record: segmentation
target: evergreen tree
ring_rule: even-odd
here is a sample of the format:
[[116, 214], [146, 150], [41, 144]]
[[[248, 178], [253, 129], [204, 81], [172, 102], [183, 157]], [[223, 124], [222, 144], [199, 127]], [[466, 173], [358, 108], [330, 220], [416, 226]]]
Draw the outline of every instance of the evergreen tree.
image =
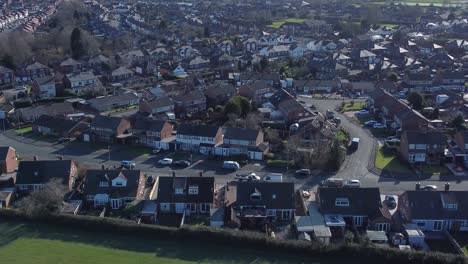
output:
[[78, 59], [84, 55], [84, 49], [81, 37], [81, 31], [79, 28], [75, 28], [72, 32], [71, 37], [71, 51], [73, 59]]

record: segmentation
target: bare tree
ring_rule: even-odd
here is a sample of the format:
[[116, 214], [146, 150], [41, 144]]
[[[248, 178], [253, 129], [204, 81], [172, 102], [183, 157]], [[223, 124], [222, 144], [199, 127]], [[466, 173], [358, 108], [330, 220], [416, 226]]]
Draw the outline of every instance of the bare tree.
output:
[[243, 123], [245, 128], [254, 129], [258, 130], [259, 128], [260, 130], [263, 119], [258, 113], [248, 113]]
[[41, 190], [35, 191], [21, 200], [20, 200], [18, 204], [18, 208], [26, 214], [30, 216], [42, 216], [54, 213], [58, 211], [61, 206], [63, 202], [64, 197], [67, 191], [67, 187], [63, 184], [62, 180], [57, 178], [52, 178], [49, 182], [45, 184]]

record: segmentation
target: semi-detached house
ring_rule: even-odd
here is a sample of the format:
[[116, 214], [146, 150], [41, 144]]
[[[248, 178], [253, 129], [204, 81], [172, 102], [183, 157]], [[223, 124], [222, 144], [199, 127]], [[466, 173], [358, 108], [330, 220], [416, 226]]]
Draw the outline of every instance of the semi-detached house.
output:
[[203, 154], [209, 155], [214, 154], [214, 147], [222, 143], [223, 139], [223, 135], [222, 128], [215, 126], [202, 125], [182, 124], [177, 128], [176, 143], [176, 149], [180, 150], [196, 152]]

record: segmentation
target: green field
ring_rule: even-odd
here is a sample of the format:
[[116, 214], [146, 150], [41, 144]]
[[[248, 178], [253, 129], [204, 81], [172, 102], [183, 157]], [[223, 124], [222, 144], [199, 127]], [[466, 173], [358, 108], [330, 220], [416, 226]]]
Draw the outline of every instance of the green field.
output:
[[106, 263], [137, 263], [141, 264], [150, 263], [270, 263], [341, 263], [340, 261], [323, 258], [309, 258], [262, 251], [189, 241], [175, 241], [164, 237], [142, 238], [120, 234], [118, 232], [108, 233], [93, 232], [43, 224], [35, 224], [22, 222], [18, 223], [0, 221], [0, 262], [20, 264], [27, 263], [41, 264], [58, 263], [88, 263], [93, 264]]
[[279, 28], [285, 23], [287, 22], [296, 23], [303, 23], [307, 20], [303, 19], [293, 18], [287, 18], [289, 19], [285, 19], [273, 22], [272, 24], [267, 27], [269, 27], [278, 29]]

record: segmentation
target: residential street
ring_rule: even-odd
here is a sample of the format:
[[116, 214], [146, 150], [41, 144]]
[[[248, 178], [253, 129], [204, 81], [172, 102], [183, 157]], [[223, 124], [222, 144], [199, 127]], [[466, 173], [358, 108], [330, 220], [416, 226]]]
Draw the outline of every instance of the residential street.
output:
[[[99, 168], [103, 165], [111, 167], [119, 167], [122, 160], [132, 160], [137, 164], [136, 168], [141, 170], [149, 175], [172, 175], [172, 168], [167, 166], [158, 166], [157, 161], [169, 154], [168, 152], [157, 154], [145, 154], [139, 149], [121, 145], [112, 145], [110, 149], [110, 161], [107, 146], [78, 142], [72, 142], [61, 144], [36, 139], [18, 136], [14, 131], [10, 130], [0, 134], [1, 145], [14, 147], [22, 159], [31, 160], [36, 155], [41, 159], [55, 159], [62, 155], [65, 159], [74, 159], [92, 168]], [[442, 189], [445, 182], [451, 182], [451, 189], [458, 190], [468, 190], [468, 185], [466, 181], [451, 177], [447, 179], [440, 179], [436, 178], [420, 181], [416, 179], [411, 179], [403, 181], [396, 181], [390, 178], [383, 178], [368, 171], [367, 167], [371, 158], [374, 138], [361, 127], [351, 122], [341, 114], [336, 113], [341, 120], [342, 126], [350, 132], [351, 137], [360, 137], [359, 148], [354, 154], [348, 155], [340, 171], [333, 175], [326, 175], [316, 170], [312, 176], [305, 179], [294, 177], [293, 172], [285, 173], [285, 180], [295, 182], [297, 188], [303, 188], [307, 189], [316, 188], [320, 181], [328, 177], [335, 177], [347, 179], [360, 179], [362, 186], [368, 187], [379, 186], [383, 193], [398, 193], [408, 190], [414, 189], [416, 182], [421, 182], [422, 185], [429, 184], [436, 185]], [[198, 176], [201, 170], [205, 176], [215, 176], [217, 184], [223, 184], [232, 179], [236, 173], [248, 173], [253, 172], [262, 177], [268, 172], [285, 172], [283, 171], [272, 171], [264, 166], [264, 162], [253, 162], [243, 167], [239, 171], [235, 172], [224, 170], [220, 161], [207, 159], [201, 155], [193, 155], [193, 165], [187, 168], [175, 168], [176, 175]], [[307, 104], [313, 104], [321, 111], [332, 110], [341, 104], [342, 100], [317, 100], [307, 96], [300, 96], [300, 100], [306, 101]]]

